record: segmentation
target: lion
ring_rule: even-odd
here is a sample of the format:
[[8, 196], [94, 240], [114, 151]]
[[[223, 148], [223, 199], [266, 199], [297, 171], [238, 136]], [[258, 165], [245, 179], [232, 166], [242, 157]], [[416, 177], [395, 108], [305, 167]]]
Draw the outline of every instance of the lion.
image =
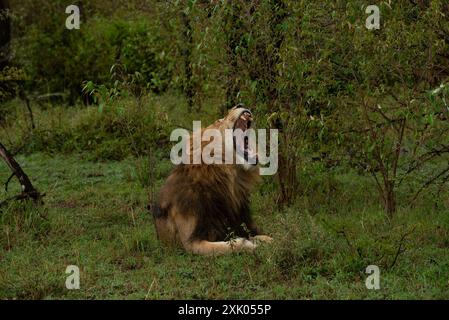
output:
[[[236, 161], [231, 164], [207, 164], [202, 161], [198, 164], [178, 164], [173, 170], [160, 190], [153, 214], [158, 239], [162, 242], [168, 244], [180, 245], [187, 251], [195, 254], [208, 255], [217, 255], [240, 251], [253, 251], [260, 242], [271, 242], [273, 238], [262, 234], [261, 230], [255, 225], [250, 213], [249, 199], [251, 190], [260, 178], [257, 161], [257, 156], [248, 145], [247, 140], [243, 143], [234, 138], [232, 145], [234, 149], [234, 160], [239, 156], [244, 155], [243, 165]], [[241, 104], [231, 109], [226, 117], [217, 121], [205, 129], [215, 129], [224, 135], [225, 129], [230, 129], [234, 132], [239, 130], [243, 132], [250, 128], [253, 121], [252, 113]], [[190, 156], [194, 156], [193, 135], [190, 139]], [[208, 143], [203, 141], [200, 146], [203, 147]], [[249, 158], [256, 159], [250, 163]], [[224, 148], [216, 152], [224, 152]]]

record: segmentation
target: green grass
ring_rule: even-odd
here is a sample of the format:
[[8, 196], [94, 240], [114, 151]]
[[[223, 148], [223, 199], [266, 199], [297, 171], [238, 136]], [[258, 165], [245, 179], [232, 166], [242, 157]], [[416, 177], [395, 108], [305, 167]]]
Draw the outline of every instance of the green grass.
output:
[[[449, 298], [449, 214], [444, 204], [435, 208], [432, 201], [424, 201], [414, 208], [401, 207], [392, 221], [387, 221], [378, 203], [372, 183], [366, 178], [351, 173], [317, 174], [314, 181], [294, 206], [282, 209], [276, 207], [271, 179], [267, 178], [254, 195], [252, 203], [255, 219], [275, 240], [274, 244], [260, 246], [254, 254], [236, 254], [218, 257], [201, 257], [161, 246], [157, 241], [151, 215], [146, 208], [151, 196], [150, 188], [143, 187], [136, 168], [141, 167], [142, 160], [130, 158], [117, 162], [91, 162], [80, 156], [47, 155], [40, 152], [17, 158], [39, 190], [46, 193], [44, 205], [10, 203], [0, 211], [0, 299], [100, 299], [220, 299], [422, 299]], [[380, 290], [368, 290], [365, 286], [365, 268], [371, 264], [379, 265], [381, 271]], [[81, 290], [66, 290], [65, 285], [67, 265], [78, 265], [81, 271]], [[158, 189], [170, 170], [170, 163], [166, 160], [157, 160], [155, 189]], [[1, 199], [19, 192], [17, 183], [12, 181], [9, 192], [0, 193]], [[404, 251], [398, 255], [396, 263], [392, 266], [402, 235], [410, 233], [403, 242]], [[0, 164], [0, 181], [5, 181], [9, 173], [5, 165]]]

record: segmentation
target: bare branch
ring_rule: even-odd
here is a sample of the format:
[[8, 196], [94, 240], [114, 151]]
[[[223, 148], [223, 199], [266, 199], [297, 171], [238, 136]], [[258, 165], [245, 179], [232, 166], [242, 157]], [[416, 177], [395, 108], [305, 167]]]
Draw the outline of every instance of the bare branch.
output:
[[449, 166], [446, 168], [438, 174], [434, 176], [421, 186], [421, 187], [418, 191], [414, 196], [411, 201], [412, 202], [414, 202], [417, 198], [420, 193], [428, 186], [442, 176], [449, 172]]
[[407, 236], [411, 234], [415, 231], [416, 227], [415, 225], [412, 230], [403, 234], [400, 240], [399, 241], [399, 245], [394, 258], [390, 266], [390, 269], [393, 268], [396, 263], [398, 258], [401, 253], [405, 252], [405, 250], [403, 247], [404, 242]]

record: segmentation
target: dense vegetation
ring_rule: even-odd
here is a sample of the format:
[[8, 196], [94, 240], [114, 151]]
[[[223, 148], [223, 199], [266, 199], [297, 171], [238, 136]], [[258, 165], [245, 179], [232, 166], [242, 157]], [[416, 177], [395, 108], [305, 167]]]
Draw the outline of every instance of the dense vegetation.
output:
[[[10, 21], [12, 29], [8, 60], [0, 58], [0, 140], [16, 157], [44, 196], [44, 204], [10, 202], [0, 207], [0, 298], [96, 298], [100, 297], [171, 298], [447, 298], [449, 266], [447, 258], [449, 247], [448, 181], [449, 177], [449, 2], [442, 0], [379, 2], [381, 29], [369, 30], [365, 27], [367, 1], [290, 1], [286, 0], [184, 1], [131, 0], [127, 1], [74, 1], [81, 9], [81, 30], [65, 29], [67, 1], [43, 1], [17, 0], [1, 15], [0, 21]], [[273, 248], [263, 246], [255, 255], [236, 255], [211, 259], [166, 250], [157, 243], [147, 206], [171, 169], [169, 132], [178, 127], [192, 128], [192, 120], [213, 121], [241, 101], [254, 111], [257, 127], [280, 130], [279, 173], [265, 178], [253, 196], [253, 210], [257, 221], [276, 239]], [[81, 291], [69, 291], [64, 288], [65, 266], [78, 263], [82, 270]], [[372, 263], [381, 268], [381, 290], [372, 291], [365, 289], [365, 268]], [[11, 179], [8, 190], [0, 192], [0, 201], [18, 192], [19, 186]], [[11, 173], [0, 163], [0, 181], [7, 181]]]

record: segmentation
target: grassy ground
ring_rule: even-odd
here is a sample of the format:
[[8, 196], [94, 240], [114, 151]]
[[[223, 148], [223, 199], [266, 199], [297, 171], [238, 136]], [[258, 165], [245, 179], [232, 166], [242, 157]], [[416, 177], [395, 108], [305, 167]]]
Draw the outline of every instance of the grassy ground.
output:
[[[146, 209], [151, 191], [141, 185], [134, 158], [113, 162], [91, 162], [80, 156], [47, 155], [42, 153], [35, 153], [28, 156], [19, 156], [18, 160], [41, 191], [46, 193], [45, 204], [41, 207], [11, 203], [0, 211], [0, 298], [49, 299], [89, 298], [168, 299], [234, 298], [239, 299], [347, 299], [449, 298], [449, 216], [446, 203], [422, 202], [416, 208], [402, 207], [392, 221], [387, 221], [378, 205], [374, 190], [366, 178], [350, 173], [321, 174], [311, 178], [307, 192], [290, 208], [278, 209], [274, 203], [274, 193], [269, 180], [264, 182], [252, 198], [255, 219], [275, 240], [274, 244], [261, 246], [254, 254], [236, 254], [220, 257], [204, 257], [191, 255], [180, 250], [163, 248], [157, 241], [151, 217]], [[365, 286], [365, 269], [370, 263], [380, 267], [380, 290], [368, 290]], [[65, 289], [66, 269], [67, 265], [78, 265], [81, 271], [80, 290]], [[170, 164], [166, 159], [157, 163], [157, 189], [169, 172]], [[0, 164], [0, 181], [5, 181], [9, 175], [5, 165]], [[19, 186], [11, 184], [8, 194], [0, 193], [1, 198], [15, 194]]]

